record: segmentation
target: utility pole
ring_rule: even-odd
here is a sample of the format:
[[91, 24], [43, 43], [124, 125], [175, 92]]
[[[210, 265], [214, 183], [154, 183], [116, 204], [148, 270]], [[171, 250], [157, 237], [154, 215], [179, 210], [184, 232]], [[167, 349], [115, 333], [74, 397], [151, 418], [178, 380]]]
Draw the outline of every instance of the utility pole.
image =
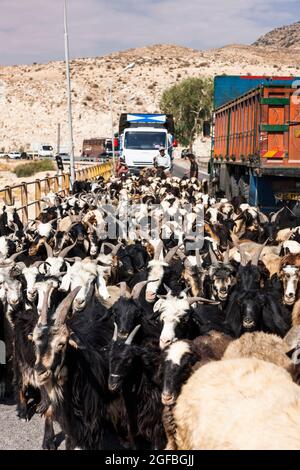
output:
[[60, 153], [60, 140], [61, 130], [61, 126], [59, 122], [57, 132], [57, 155], [61, 154]]
[[64, 19], [65, 41], [65, 54], [66, 70], [67, 86], [68, 108], [68, 113], [69, 135], [69, 142], [70, 164], [70, 169], [71, 177], [70, 181], [72, 190], [75, 180], [74, 152], [73, 126], [72, 119], [72, 111], [71, 88], [70, 70], [69, 59], [69, 44], [68, 33], [67, 10], [67, 0], [64, 0]]
[[114, 142], [114, 129], [113, 110], [113, 95], [112, 93], [113, 83], [111, 79], [109, 88], [110, 96], [110, 101], [111, 119], [111, 127], [112, 145], [112, 151], [113, 169], [113, 175], [117, 174], [116, 173], [115, 151]]

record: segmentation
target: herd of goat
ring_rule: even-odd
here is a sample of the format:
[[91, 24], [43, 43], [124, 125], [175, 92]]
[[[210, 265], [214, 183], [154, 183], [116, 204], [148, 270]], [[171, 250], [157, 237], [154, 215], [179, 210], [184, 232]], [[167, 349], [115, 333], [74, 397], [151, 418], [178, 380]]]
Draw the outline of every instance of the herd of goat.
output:
[[[37, 413], [46, 420], [42, 448], [51, 450], [57, 448], [53, 424], [57, 422], [65, 435], [66, 449], [300, 449], [300, 281], [300, 219], [286, 207], [268, 216], [236, 197], [231, 201], [212, 198], [206, 193], [206, 183], [194, 179], [165, 178], [142, 175], [75, 183], [74, 195], [65, 197], [51, 193], [44, 200], [44, 208], [38, 218], [23, 225], [14, 206], [3, 207], [0, 218], [0, 399], [4, 400], [13, 395], [17, 402], [18, 418], [28, 421]], [[113, 221], [116, 233], [113, 238], [107, 226]], [[130, 229], [125, 216], [130, 211]]]

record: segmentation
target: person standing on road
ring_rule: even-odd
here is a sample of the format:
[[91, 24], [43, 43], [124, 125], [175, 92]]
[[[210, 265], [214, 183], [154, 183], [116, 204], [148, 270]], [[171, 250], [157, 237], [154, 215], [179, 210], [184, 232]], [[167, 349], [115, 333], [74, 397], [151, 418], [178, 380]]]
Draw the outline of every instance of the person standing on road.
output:
[[153, 163], [158, 172], [162, 173], [162, 171], [166, 172], [171, 170], [171, 160], [169, 155], [164, 147], [160, 147], [159, 152], [159, 153], [154, 159]]
[[124, 176], [128, 174], [128, 167], [125, 162], [124, 159], [120, 158], [117, 164], [116, 169], [116, 173], [118, 177]]
[[191, 153], [189, 153], [186, 155], [190, 163], [190, 178], [194, 178], [193, 177], [198, 179], [199, 175], [199, 169], [198, 164], [197, 164], [195, 155]]

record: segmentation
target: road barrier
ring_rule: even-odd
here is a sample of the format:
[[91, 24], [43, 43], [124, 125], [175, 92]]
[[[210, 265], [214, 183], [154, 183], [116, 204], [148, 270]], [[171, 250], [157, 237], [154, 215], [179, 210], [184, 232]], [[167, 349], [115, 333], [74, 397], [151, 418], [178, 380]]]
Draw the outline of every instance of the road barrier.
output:
[[[0, 197], [6, 205], [10, 206], [14, 205], [18, 211], [22, 212], [22, 222], [26, 223], [31, 219], [37, 218], [40, 214], [42, 210], [43, 200], [47, 195], [48, 193], [53, 192], [59, 194], [64, 197], [70, 193], [70, 173], [63, 173], [63, 174], [50, 177], [46, 177], [43, 179], [37, 179], [28, 183], [24, 182], [14, 186], [6, 186], [4, 189], [0, 190]], [[101, 176], [108, 180], [112, 173], [112, 163], [105, 163], [74, 171], [76, 181], [92, 181]], [[28, 201], [32, 198], [32, 202]]]

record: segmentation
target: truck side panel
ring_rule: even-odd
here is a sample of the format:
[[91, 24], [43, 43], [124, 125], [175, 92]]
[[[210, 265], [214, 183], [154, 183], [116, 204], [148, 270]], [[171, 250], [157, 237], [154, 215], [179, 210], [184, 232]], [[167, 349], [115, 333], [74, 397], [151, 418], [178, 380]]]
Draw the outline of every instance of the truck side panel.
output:
[[289, 136], [289, 162], [292, 164], [300, 164], [300, 97], [295, 98], [294, 96], [291, 96], [290, 103], [290, 114], [289, 121], [290, 119]]
[[240, 100], [233, 104], [216, 111], [215, 116], [215, 133], [214, 156], [229, 160], [238, 162], [244, 160], [247, 156], [255, 154], [259, 152], [259, 133], [260, 117], [259, 90], [255, 93], [250, 95], [242, 100]]

